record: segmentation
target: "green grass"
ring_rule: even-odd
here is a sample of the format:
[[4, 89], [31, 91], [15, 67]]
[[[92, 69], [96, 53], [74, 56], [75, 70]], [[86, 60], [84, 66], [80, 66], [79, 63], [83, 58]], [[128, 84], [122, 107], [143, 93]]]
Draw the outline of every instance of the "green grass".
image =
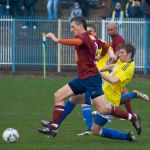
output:
[[[57, 137], [53, 138], [41, 135], [36, 132], [36, 129], [41, 126], [39, 122], [42, 119], [46, 119], [51, 118], [51, 116], [53, 105], [53, 93], [59, 88], [67, 82], [70, 78], [54, 78], [45, 80], [37, 78], [8, 78], [1, 78], [0, 81], [0, 134], [2, 135], [3, 129], [11, 127], [16, 128], [20, 134], [20, 138], [18, 142], [14, 144], [6, 144], [0, 137], [0, 150], [64, 150], [96, 150], [100, 149], [107, 150], [128, 150], [132, 149], [137, 150], [145, 150], [149, 149], [150, 145], [149, 139], [150, 133], [150, 116], [149, 118], [150, 110], [150, 103], [137, 100], [138, 101], [133, 101], [134, 111], [141, 115], [142, 119], [143, 132], [141, 136], [137, 136], [138, 142], [136, 143], [132, 143], [125, 141], [112, 140], [99, 137], [89, 136], [91, 137], [79, 137], [75, 135], [82, 131], [87, 130], [82, 120], [82, 118], [80, 106], [77, 107], [69, 117], [65, 120], [60, 129]], [[135, 130], [132, 126], [130, 122], [126, 121], [121, 121], [117, 119], [113, 119], [112, 123], [108, 123], [107, 127], [109, 127], [121, 130], [127, 132], [131, 130], [136, 134]], [[139, 81], [136, 79], [129, 85], [129, 89], [139, 89], [149, 94], [150, 86], [150, 81]]]

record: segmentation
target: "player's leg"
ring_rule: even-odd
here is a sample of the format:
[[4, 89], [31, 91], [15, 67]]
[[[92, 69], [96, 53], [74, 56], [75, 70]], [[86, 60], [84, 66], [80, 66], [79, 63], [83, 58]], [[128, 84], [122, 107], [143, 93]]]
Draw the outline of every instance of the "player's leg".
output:
[[[144, 93], [140, 91], [136, 90], [132, 91], [134, 92], [125, 93], [121, 95], [120, 105], [125, 104], [128, 114], [129, 113], [133, 114], [131, 102], [131, 100], [135, 100], [137, 98], [141, 99], [145, 101], [148, 101], [149, 99], [148, 95], [147, 95]], [[97, 113], [97, 111], [93, 111], [92, 114], [92, 116], [95, 116]]]
[[52, 135], [53, 137], [57, 135], [58, 130], [60, 121], [64, 111], [64, 100], [74, 95], [79, 95], [77, 94], [84, 93], [86, 91], [85, 84], [84, 86], [85, 81], [83, 80], [78, 79], [80, 78], [76, 78], [70, 81], [70, 82], [60, 89], [54, 94], [55, 101], [55, 105], [52, 118], [52, 123], [51, 123], [49, 128], [45, 128], [39, 129], [38, 130], [40, 133]]
[[84, 93], [83, 95], [79, 94], [80, 95], [73, 96], [66, 102], [64, 111], [62, 115], [60, 120], [59, 125], [59, 127], [64, 120], [74, 109], [77, 103], [78, 104], [84, 103]]
[[[123, 99], [121, 97], [120, 104], [124, 104], [125, 108], [126, 108], [127, 112], [131, 114], [133, 114], [133, 112], [132, 105], [130, 100], [132, 99], [128, 98], [128, 101], [124, 102], [126, 103], [123, 103]], [[124, 94], [128, 94], [128, 89], [126, 87], [123, 91]]]
[[125, 101], [134, 100], [136, 98], [142, 99], [143, 100], [148, 101], [149, 99], [148, 95], [147, 95], [144, 93], [140, 91], [136, 90], [135, 90], [132, 92], [122, 94], [121, 99], [121, 104], [123, 104], [127, 102]]
[[135, 141], [135, 138], [132, 132], [127, 133], [121, 132], [120, 131], [109, 128], [103, 128], [103, 127], [107, 122], [107, 118], [106, 120], [105, 116], [103, 116], [98, 113], [95, 117], [94, 122], [92, 126], [92, 132], [94, 135], [101, 136], [107, 138], [121, 140]]
[[139, 98], [145, 101], [148, 101], [149, 99], [149, 98], [145, 93], [135, 90], [132, 92], [122, 94], [120, 102], [120, 104], [124, 104], [126, 108], [127, 112], [133, 114], [132, 103], [131, 105], [131, 100], [134, 100], [135, 98]]
[[103, 94], [102, 87], [102, 79], [100, 75], [101, 74], [98, 74], [92, 77], [87, 79], [86, 82], [86, 87], [87, 89], [85, 93], [85, 104], [82, 104], [82, 114], [86, 125], [89, 131], [91, 130], [92, 122], [92, 115], [91, 106], [90, 106], [92, 101], [91, 100], [96, 97]]
[[115, 106], [109, 106], [105, 105], [107, 104], [107, 101], [106, 101], [104, 96], [100, 96], [98, 97], [94, 99], [93, 98], [93, 103], [96, 107], [96, 108], [100, 114], [101, 113], [103, 115], [109, 115], [109, 114], [113, 116], [118, 118], [122, 118], [128, 120], [130, 120], [135, 128], [137, 132], [137, 134], [139, 134], [140, 136], [141, 132], [141, 125], [140, 118], [139, 116], [135, 114], [131, 114]]
[[[60, 119], [59, 126], [60, 128], [60, 126], [63, 121], [74, 109], [76, 105], [72, 100], [71, 98], [67, 100], [64, 107], [64, 111]], [[51, 120], [41, 120], [41, 124], [45, 127], [49, 127], [52, 122]]]
[[[68, 100], [67, 101], [65, 104], [64, 109], [64, 111], [60, 119], [59, 126], [59, 128], [61, 124], [65, 119], [74, 109], [76, 105], [77, 104], [84, 103], [83, 99], [84, 101], [84, 94], [82, 95], [78, 94], [80, 95], [73, 96]], [[53, 122], [50, 120], [41, 120], [41, 124], [46, 127], [50, 127], [48, 126]]]
[[49, 134], [53, 136], [53, 137], [57, 135], [59, 125], [60, 119], [64, 111], [64, 100], [74, 94], [72, 90], [68, 84], [67, 84], [60, 89], [54, 94], [55, 104], [53, 111], [52, 120], [51, 124], [50, 124], [49, 128], [44, 128], [38, 129], [39, 132], [45, 134]]
[[81, 107], [82, 105], [82, 115], [85, 123], [87, 127], [87, 130], [90, 131], [92, 126], [92, 113], [91, 106], [86, 104], [82, 104]]

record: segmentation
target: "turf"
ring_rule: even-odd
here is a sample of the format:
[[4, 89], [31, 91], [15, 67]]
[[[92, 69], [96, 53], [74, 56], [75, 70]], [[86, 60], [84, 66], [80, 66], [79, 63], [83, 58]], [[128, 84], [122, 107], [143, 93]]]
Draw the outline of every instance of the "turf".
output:
[[[86, 128], [82, 120], [80, 105], [73, 112], [65, 121], [62, 125], [57, 136], [53, 138], [41, 135], [36, 132], [37, 128], [41, 127], [39, 121], [42, 119], [47, 119], [51, 118], [51, 116], [53, 105], [53, 93], [59, 88], [67, 82], [70, 78], [53, 78], [44, 80], [39, 78], [14, 78], [8, 77], [6, 78], [1, 78], [0, 81], [0, 130], [1, 136], [4, 129], [11, 127], [15, 128], [19, 131], [20, 135], [19, 141], [14, 144], [8, 144], [3, 141], [1, 137], [0, 142], [0, 150], [64, 150], [84, 150], [82, 149], [91, 150], [96, 150], [100, 149], [107, 150], [128, 150], [132, 149], [141, 150], [147, 150], [150, 145], [149, 139], [150, 131], [150, 116], [149, 118], [150, 110], [150, 102], [145, 102], [137, 100], [133, 101], [134, 111], [141, 115], [142, 119], [142, 123], [143, 129], [141, 136], [137, 136], [135, 130], [132, 126], [130, 122], [126, 121], [122, 121], [115, 119], [110, 123], [106, 126], [113, 128], [121, 130], [127, 132], [131, 130], [134, 131], [138, 141], [139, 142], [133, 143], [126, 141], [111, 140], [104, 138], [91, 136], [81, 137], [75, 135], [87, 129]], [[128, 89], [139, 89], [149, 94], [150, 86], [150, 80], [143, 81], [145, 80], [138, 81], [137, 79], [131, 82]]]

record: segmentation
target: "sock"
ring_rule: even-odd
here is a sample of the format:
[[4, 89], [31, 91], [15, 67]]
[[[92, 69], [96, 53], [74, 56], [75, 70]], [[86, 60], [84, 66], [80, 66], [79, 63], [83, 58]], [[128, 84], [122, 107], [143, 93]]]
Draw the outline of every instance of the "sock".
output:
[[50, 126], [51, 129], [56, 130], [58, 129], [58, 125], [60, 121], [60, 119], [64, 111], [64, 106], [60, 105], [55, 105], [53, 112], [52, 120], [52, 124]]
[[115, 106], [112, 106], [111, 115], [118, 118], [128, 119], [128, 114], [129, 116], [128, 112], [122, 110]]
[[86, 106], [82, 107], [82, 113], [84, 120], [85, 123], [89, 131], [91, 130], [92, 124], [92, 115], [91, 106]]
[[131, 106], [131, 101], [130, 100], [128, 101], [124, 104], [128, 113], [133, 114], [132, 105]]
[[101, 131], [100, 135], [103, 137], [113, 139], [124, 140], [128, 140], [128, 134], [123, 132], [118, 131], [110, 128], [103, 128]]
[[64, 107], [64, 111], [60, 119], [59, 125], [60, 127], [60, 125], [63, 121], [73, 110], [76, 105], [71, 101], [70, 100], [66, 100], [68, 101], [66, 102]]
[[112, 106], [111, 115], [118, 118], [122, 118], [128, 120], [126, 119], [133, 121], [136, 119], [136, 115], [135, 114], [131, 114], [123, 110], [122, 110], [115, 106]]
[[128, 100], [127, 101], [130, 99], [138, 98], [137, 97], [137, 93], [135, 92], [130, 92], [128, 93], [122, 94], [121, 97], [121, 101], [123, 99], [124, 101]]

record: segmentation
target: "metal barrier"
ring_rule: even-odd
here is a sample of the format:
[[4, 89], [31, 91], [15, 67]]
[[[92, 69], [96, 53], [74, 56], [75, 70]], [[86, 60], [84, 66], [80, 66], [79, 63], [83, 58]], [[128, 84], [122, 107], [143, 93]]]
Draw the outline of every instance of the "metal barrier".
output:
[[[136, 66], [136, 70], [140, 71], [144, 71], [145, 76], [146, 75], [148, 74], [148, 70], [150, 67], [150, 49], [149, 45], [150, 41], [150, 22], [149, 22], [143, 18], [125, 18], [124, 21], [116, 21], [116, 22], [118, 25], [118, 30], [121, 35], [125, 38], [126, 42], [133, 44], [136, 48], [135, 62]], [[108, 36], [106, 31], [106, 27], [108, 23], [110, 21], [109, 17], [108, 19], [102, 21], [103, 23], [103, 36], [102, 34], [104, 40], [108, 41], [110, 40]]]
[[6, 66], [12, 64], [12, 60], [13, 58], [12, 59], [13, 46], [12, 48], [13, 42], [12, 37], [13, 33], [12, 35], [13, 31], [13, 20], [10, 16], [9, 18], [5, 16], [3, 17], [1, 17], [0, 22], [0, 65], [4, 65]]
[[[67, 19], [55, 20], [49, 20], [42, 18], [36, 18], [33, 20], [29, 18], [28, 19], [22, 18], [1, 17], [0, 20], [0, 64], [1, 70], [5, 70], [7, 68], [13, 72], [16, 72], [18, 68], [21, 70], [25, 67], [27, 67], [26, 71], [33, 69], [42, 67], [43, 63], [42, 56], [42, 32], [52, 32], [56, 34], [60, 38], [64, 38], [73, 37], [69, 31], [70, 29], [69, 24]], [[140, 71], [144, 71], [144, 75], [148, 74], [148, 70], [150, 67], [150, 44], [149, 46], [150, 40], [150, 22], [146, 21], [143, 19], [134, 19], [126, 19], [122, 22], [118, 22], [119, 33], [123, 35], [126, 41], [131, 43], [137, 48], [137, 52], [135, 58], [136, 66], [136, 70]], [[64, 71], [71, 71], [76, 69], [75, 54], [74, 47], [67, 46], [63, 45], [59, 45], [55, 43], [48, 39], [46, 47], [46, 61], [47, 69], [54, 69], [59, 72]], [[102, 20], [96, 19], [86, 20], [95, 24], [97, 28], [97, 36], [108, 42], [110, 40], [106, 32], [106, 27], [110, 19]], [[24, 25], [27, 25], [27, 28], [24, 28]]]

